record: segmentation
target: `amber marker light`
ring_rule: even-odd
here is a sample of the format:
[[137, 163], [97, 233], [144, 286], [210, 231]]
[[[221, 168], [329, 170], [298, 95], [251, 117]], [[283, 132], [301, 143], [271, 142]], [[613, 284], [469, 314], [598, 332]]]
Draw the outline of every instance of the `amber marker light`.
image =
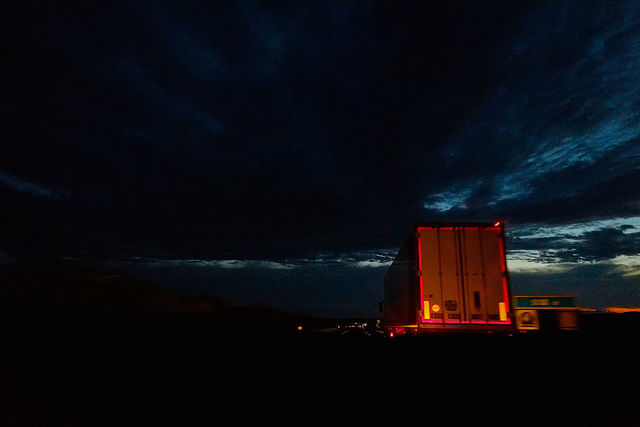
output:
[[507, 320], [506, 307], [504, 302], [499, 302], [499, 315], [500, 321], [504, 321], [503, 322]]

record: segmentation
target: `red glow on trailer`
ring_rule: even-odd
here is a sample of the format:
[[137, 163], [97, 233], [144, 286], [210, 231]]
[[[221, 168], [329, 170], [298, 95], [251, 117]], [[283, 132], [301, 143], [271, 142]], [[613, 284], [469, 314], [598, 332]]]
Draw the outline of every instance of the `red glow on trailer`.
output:
[[[422, 260], [421, 243], [420, 234], [418, 231], [418, 265], [419, 275], [420, 297], [420, 301], [422, 301], [423, 306], [424, 304], [423, 280], [422, 271]], [[421, 320], [423, 321], [427, 318], [427, 314], [425, 313], [424, 312]]]
[[504, 297], [505, 311], [508, 312], [509, 312], [509, 304], [508, 293], [507, 278], [505, 277], [503, 277], [503, 291]]
[[422, 271], [422, 262], [421, 245], [421, 240], [419, 234], [418, 236], [418, 264], [420, 272]]
[[[450, 324], [468, 324], [468, 323], [480, 325], [494, 324], [497, 325], [510, 325], [512, 320], [508, 319], [505, 321], [467, 321], [451, 320], [447, 320], [443, 323]], [[421, 323], [442, 324], [442, 320], [428, 320], [422, 319]]]
[[[506, 272], [506, 258], [505, 254], [503, 238], [501, 237], [499, 238], [500, 252], [501, 268], [503, 274]], [[505, 307], [505, 311], [508, 313], [510, 310], [509, 306], [508, 289], [507, 278], [503, 275], [503, 291]]]
[[[420, 298], [424, 305], [425, 303], [423, 291], [423, 281], [422, 272], [421, 270], [419, 278], [420, 288]], [[427, 319], [427, 313], [423, 313], [423, 321], [426, 317]]]
[[455, 228], [451, 227], [440, 227], [441, 230], [452, 230]]

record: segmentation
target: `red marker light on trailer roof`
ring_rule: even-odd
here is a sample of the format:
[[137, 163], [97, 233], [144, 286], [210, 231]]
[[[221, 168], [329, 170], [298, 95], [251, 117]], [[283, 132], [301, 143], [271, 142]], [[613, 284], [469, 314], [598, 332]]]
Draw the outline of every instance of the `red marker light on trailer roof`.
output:
[[500, 223], [502, 222], [498, 221], [494, 223], [494, 227], [498, 227], [502, 224]]

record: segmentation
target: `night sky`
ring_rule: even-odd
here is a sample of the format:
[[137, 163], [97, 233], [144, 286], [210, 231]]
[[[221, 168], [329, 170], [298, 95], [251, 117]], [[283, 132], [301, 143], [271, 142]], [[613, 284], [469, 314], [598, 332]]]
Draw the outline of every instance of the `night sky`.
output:
[[572, 294], [585, 307], [640, 305], [640, 3], [636, 2], [348, 2], [125, 2], [101, 7], [89, 2], [58, 6], [51, 2], [16, 1], [3, 4], [0, 171], [0, 262], [39, 258], [101, 261], [184, 294], [211, 293], [236, 304], [259, 304], [292, 312], [329, 316], [376, 316], [383, 293], [383, 276], [414, 221], [506, 221], [509, 270], [514, 294]]

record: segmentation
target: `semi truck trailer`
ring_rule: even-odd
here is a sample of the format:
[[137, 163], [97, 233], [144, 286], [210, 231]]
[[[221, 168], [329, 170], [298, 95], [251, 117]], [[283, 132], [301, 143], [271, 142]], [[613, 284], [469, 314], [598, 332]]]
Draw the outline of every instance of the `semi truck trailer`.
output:
[[499, 331], [508, 332], [513, 330], [510, 282], [505, 256], [504, 227], [502, 222], [486, 223], [417, 223], [412, 229], [411, 233], [401, 246], [384, 279], [383, 323], [389, 334], [407, 332], [413, 333], [467, 331]]

